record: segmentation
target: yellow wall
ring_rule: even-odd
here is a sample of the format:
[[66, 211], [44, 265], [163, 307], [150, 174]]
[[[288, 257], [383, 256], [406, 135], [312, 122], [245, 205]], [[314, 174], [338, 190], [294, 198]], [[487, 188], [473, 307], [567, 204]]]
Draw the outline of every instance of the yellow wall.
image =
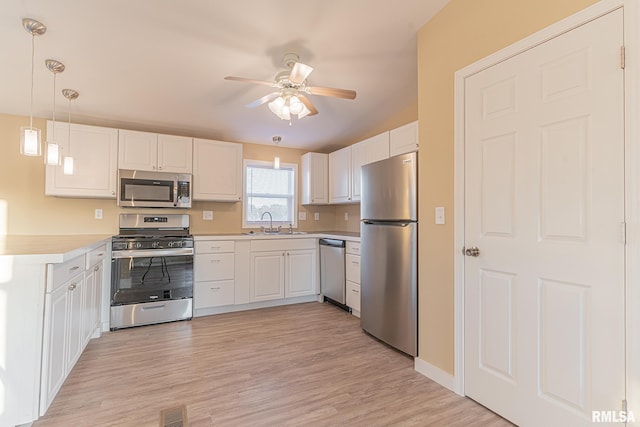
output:
[[[419, 111], [420, 133], [419, 219], [421, 224], [419, 234], [419, 358], [449, 373], [454, 374], [454, 237], [453, 220], [454, 196], [454, 72], [596, 2], [595, 0], [453, 0], [418, 31]], [[446, 210], [446, 225], [434, 225], [434, 207], [443, 206]]]

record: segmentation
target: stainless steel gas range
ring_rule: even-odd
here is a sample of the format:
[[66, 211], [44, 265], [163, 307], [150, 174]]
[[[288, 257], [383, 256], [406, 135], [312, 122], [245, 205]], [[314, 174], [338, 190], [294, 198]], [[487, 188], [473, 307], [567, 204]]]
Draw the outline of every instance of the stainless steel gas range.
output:
[[120, 214], [119, 235], [112, 238], [111, 303], [110, 330], [193, 318], [192, 317], [193, 277], [193, 262], [194, 248], [193, 239], [189, 231], [189, 215], [181, 214], [154, 215], [150, 214]]

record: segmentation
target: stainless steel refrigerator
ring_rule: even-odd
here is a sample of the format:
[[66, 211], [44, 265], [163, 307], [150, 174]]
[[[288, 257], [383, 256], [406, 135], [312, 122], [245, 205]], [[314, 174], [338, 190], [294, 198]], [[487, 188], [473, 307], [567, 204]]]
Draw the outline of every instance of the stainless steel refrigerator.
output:
[[417, 205], [417, 153], [410, 153], [362, 166], [361, 221], [361, 326], [365, 331], [399, 350], [413, 356], [417, 356], [417, 236], [418, 228]]

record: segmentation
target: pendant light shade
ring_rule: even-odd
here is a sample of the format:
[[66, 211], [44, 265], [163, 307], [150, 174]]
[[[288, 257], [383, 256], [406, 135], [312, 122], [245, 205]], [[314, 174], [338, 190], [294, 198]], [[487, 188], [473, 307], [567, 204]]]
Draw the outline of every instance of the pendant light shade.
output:
[[28, 18], [24, 18], [22, 22], [24, 29], [32, 35], [31, 64], [31, 84], [30, 107], [30, 122], [28, 127], [21, 127], [20, 132], [20, 154], [28, 156], [38, 156], [42, 155], [41, 133], [40, 129], [33, 128], [33, 104], [34, 82], [34, 64], [35, 42], [35, 36], [40, 36], [46, 32], [46, 26], [38, 21]]
[[66, 67], [61, 62], [52, 59], [48, 59], [44, 62], [46, 66], [53, 74], [53, 123], [51, 135], [47, 135], [47, 139], [45, 147], [45, 165], [56, 166], [61, 164], [60, 148], [55, 139], [55, 116], [56, 106], [55, 102], [56, 84], [56, 75], [64, 71]]
[[68, 117], [68, 151], [67, 156], [64, 157], [63, 162], [63, 173], [66, 175], [74, 175], [74, 160], [71, 154], [71, 101], [78, 98], [79, 94], [77, 91], [70, 89], [63, 89], [62, 92], [65, 97], [69, 100]]

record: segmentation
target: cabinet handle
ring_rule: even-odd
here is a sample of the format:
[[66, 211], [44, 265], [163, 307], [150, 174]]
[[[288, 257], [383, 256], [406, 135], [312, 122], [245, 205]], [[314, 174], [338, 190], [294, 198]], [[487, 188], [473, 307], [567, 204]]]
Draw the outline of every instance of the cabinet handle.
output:
[[68, 270], [70, 271], [74, 271], [79, 269], [80, 267], [76, 265], [76, 266], [73, 267]]
[[352, 289], [352, 292], [357, 293], [359, 293], [359, 291], [354, 289]]
[[156, 166], [155, 165], [151, 167], [153, 168], [151, 169], [156, 170]]
[[220, 259], [211, 259], [211, 261], [209, 262], [215, 263], [219, 263], [220, 261]]
[[74, 282], [70, 284], [68, 288], [71, 291], [75, 290], [77, 286], [77, 284], [78, 283]]
[[221, 249], [221, 247], [219, 246], [212, 246], [211, 248], [212, 250], [217, 249]]
[[102, 253], [100, 253], [96, 255], [98, 256], [96, 257], [102, 257], [106, 254]]
[[94, 272], [96, 272], [101, 268], [99, 266], [95, 266], [94, 268]]
[[358, 265], [360, 263], [357, 261], [352, 261], [352, 264]]
[[163, 169], [161, 165], [160, 167], [159, 165], [158, 170], [162, 170]]
[[116, 194], [115, 190], [114, 192], [113, 190], [111, 193], [112, 196], [115, 196]]
[[215, 291], [220, 290], [220, 287], [211, 287], [210, 290]]

